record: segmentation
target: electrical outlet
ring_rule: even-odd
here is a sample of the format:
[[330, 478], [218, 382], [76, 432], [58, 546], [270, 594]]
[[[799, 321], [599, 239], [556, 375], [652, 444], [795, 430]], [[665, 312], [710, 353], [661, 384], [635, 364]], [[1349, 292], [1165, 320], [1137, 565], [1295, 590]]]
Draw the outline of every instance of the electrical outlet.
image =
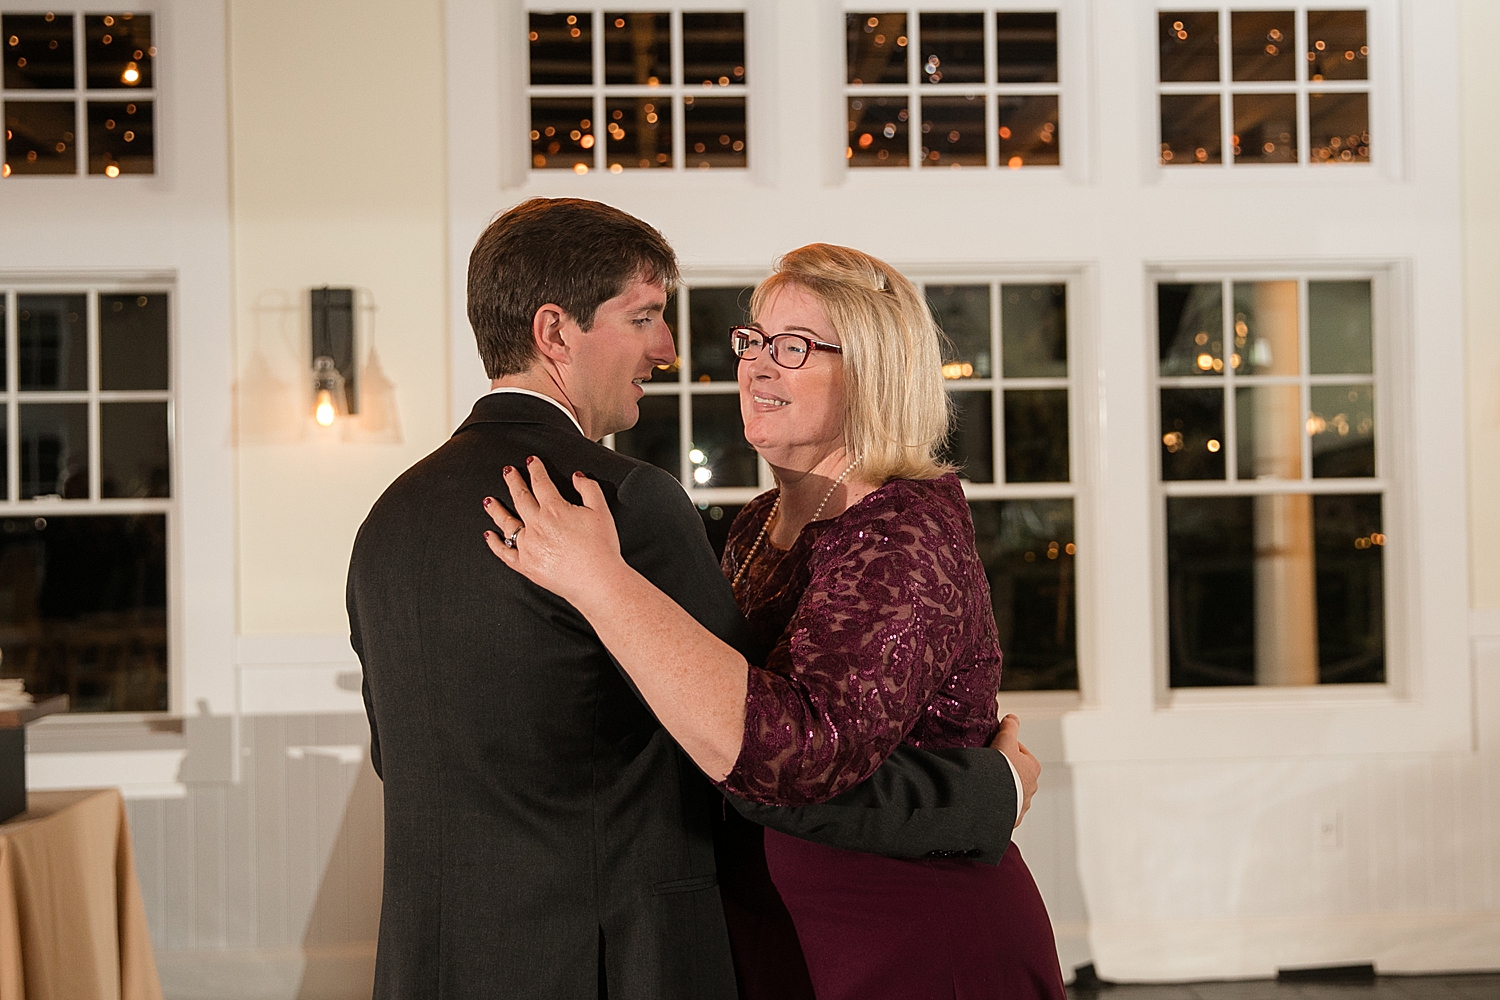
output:
[[1338, 850], [1342, 845], [1342, 811], [1337, 808], [1320, 813], [1317, 820], [1316, 839], [1318, 847], [1324, 850]]

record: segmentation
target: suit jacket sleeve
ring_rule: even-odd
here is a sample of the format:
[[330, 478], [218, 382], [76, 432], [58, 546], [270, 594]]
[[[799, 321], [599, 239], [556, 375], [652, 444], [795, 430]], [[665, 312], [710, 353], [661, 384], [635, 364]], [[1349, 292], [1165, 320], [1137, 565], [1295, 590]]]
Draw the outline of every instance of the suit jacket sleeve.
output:
[[[730, 801], [746, 818], [790, 835], [836, 847], [899, 858], [962, 857], [997, 864], [1009, 845], [1016, 809], [1016, 792], [1011, 772], [1002, 755], [988, 748], [927, 751], [901, 744], [867, 780], [823, 804], [792, 807], [754, 804], [729, 796]], [[701, 520], [677, 481], [655, 467], [642, 467], [630, 473], [620, 485], [615, 513], [622, 551], [627, 562], [721, 639], [744, 652], [750, 647], [747, 627], [709, 544]]]
[[[372, 766], [378, 777], [383, 777], [376, 718], [368, 678], [364, 676], [364, 657], [363, 644], [353, 583], [355, 568], [352, 557], [346, 591], [346, 608], [349, 620], [351, 645], [361, 663], [362, 695], [370, 729], [370, 758]], [[356, 553], [359, 546], [356, 540]]]

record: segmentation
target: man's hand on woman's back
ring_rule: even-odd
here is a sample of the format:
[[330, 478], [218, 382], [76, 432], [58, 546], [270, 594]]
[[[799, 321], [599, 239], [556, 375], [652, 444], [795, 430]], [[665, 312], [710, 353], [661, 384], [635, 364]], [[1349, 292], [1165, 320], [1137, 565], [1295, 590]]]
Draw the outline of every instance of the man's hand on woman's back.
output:
[[1022, 802], [1014, 826], [1019, 827], [1037, 789], [1039, 777], [1042, 769], [1040, 762], [1019, 741], [1019, 717], [1008, 713], [1001, 721], [1000, 728], [990, 747], [1003, 753], [1010, 762], [1021, 782]]

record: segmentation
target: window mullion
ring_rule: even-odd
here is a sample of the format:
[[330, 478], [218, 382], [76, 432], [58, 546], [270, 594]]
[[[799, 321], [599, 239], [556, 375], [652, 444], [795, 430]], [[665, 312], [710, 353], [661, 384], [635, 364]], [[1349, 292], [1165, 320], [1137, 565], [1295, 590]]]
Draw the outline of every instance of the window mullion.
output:
[[99, 363], [99, 327], [100, 319], [98, 291], [90, 288], [86, 300], [86, 318], [87, 387], [88, 399], [87, 405], [89, 492], [89, 501], [98, 502], [102, 495], [101, 472], [102, 468], [101, 443], [101, 405], [98, 397], [100, 384]]
[[7, 427], [6, 444], [6, 460], [8, 471], [8, 500], [15, 503], [19, 498], [21, 472], [19, 459], [20, 419], [18, 397], [19, 374], [18, 369], [18, 296], [14, 291], [5, 293], [7, 300], [4, 349], [6, 358]]
[[1230, 168], [1234, 161], [1234, 145], [1232, 141], [1234, 133], [1232, 79], [1232, 21], [1228, 7], [1218, 10], [1220, 22], [1220, 43], [1219, 47], [1221, 108], [1221, 168]]
[[1221, 294], [1225, 306], [1221, 311], [1221, 353], [1224, 362], [1223, 403], [1225, 470], [1225, 481], [1238, 481], [1237, 442], [1237, 406], [1234, 359], [1237, 353], [1235, 349], [1235, 336], [1234, 281], [1225, 280]]
[[1298, 279], [1299, 369], [1299, 400], [1300, 410], [1298, 414], [1301, 450], [1301, 471], [1303, 481], [1312, 481], [1311, 435], [1308, 431], [1307, 422], [1311, 414], [1310, 397], [1310, 318], [1309, 283], [1306, 278]]

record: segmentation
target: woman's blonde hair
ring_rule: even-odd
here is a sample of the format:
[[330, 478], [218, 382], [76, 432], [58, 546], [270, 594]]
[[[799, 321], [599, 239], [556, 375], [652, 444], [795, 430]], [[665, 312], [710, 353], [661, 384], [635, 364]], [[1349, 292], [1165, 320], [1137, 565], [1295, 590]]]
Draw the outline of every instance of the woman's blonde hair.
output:
[[760, 283], [751, 299], [751, 315], [759, 315], [776, 292], [790, 284], [803, 289], [820, 301], [841, 342], [846, 384], [845, 446], [860, 459], [859, 478], [881, 483], [898, 478], [921, 480], [936, 478], [952, 470], [937, 457], [949, 433], [949, 405], [941, 373], [940, 333], [924, 300], [910, 281], [883, 261], [857, 250], [828, 244], [811, 244], [784, 254], [776, 263], [773, 274]]

